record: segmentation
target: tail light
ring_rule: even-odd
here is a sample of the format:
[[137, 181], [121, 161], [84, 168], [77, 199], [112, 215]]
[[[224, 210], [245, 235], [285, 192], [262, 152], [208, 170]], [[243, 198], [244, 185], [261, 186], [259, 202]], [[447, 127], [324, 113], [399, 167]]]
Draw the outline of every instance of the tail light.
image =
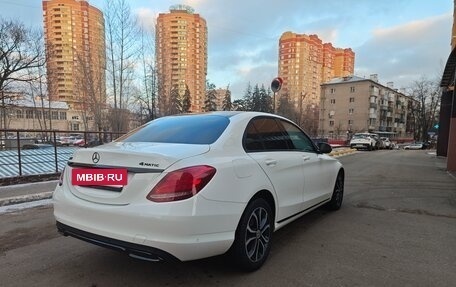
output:
[[147, 196], [147, 199], [156, 202], [166, 202], [182, 200], [192, 197], [200, 191], [206, 186], [216, 173], [216, 168], [209, 166], [204, 165], [200, 166], [194, 166], [173, 171], [169, 173], [162, 179], [159, 182], [150, 192]]
[[64, 167], [61, 172], [60, 176], [59, 177], [58, 185], [61, 186], [63, 185], [63, 181], [64, 177], [65, 167]]

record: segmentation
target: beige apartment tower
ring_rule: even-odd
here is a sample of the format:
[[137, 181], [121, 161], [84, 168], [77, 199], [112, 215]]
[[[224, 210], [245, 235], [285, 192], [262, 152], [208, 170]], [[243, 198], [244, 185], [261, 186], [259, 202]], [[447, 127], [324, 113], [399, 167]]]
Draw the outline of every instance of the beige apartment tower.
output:
[[284, 32], [279, 41], [279, 75], [284, 80], [281, 93], [287, 93], [297, 108], [299, 101], [304, 101], [306, 105], [310, 105], [314, 108], [318, 106], [320, 99], [320, 85], [336, 77], [341, 77], [354, 74], [355, 53], [349, 48], [345, 49], [333, 47], [331, 43], [323, 43], [321, 39], [316, 35], [297, 34], [292, 32]]
[[190, 92], [191, 104], [190, 112], [201, 112], [204, 105], [206, 85], [207, 63], [207, 28], [205, 19], [198, 14], [195, 14], [191, 7], [184, 5], [176, 5], [170, 7], [170, 13], [160, 13], [157, 19], [156, 30], [156, 60], [159, 84], [158, 88], [160, 97], [159, 102], [160, 115], [166, 115], [170, 113], [170, 97], [178, 94], [181, 98], [185, 93], [187, 87]]
[[[47, 67], [48, 79], [48, 93], [51, 101], [62, 101], [67, 103], [70, 110], [87, 110], [92, 103], [106, 104], [105, 71], [106, 62], [105, 55], [105, 45], [104, 20], [102, 12], [84, 0], [44, 0], [42, 3], [46, 50], [48, 57]], [[96, 101], [91, 100], [96, 96]]]

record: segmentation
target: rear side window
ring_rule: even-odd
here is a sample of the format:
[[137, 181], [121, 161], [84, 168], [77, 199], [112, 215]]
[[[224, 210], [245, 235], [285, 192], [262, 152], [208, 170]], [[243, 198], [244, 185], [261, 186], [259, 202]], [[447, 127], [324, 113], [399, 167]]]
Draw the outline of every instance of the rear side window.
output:
[[262, 151], [268, 151], [289, 150], [292, 144], [288, 136], [282, 126], [273, 118], [262, 117], [253, 119], [248, 125], [245, 132], [244, 139], [244, 147], [247, 152]]
[[183, 116], [166, 117], [157, 119], [128, 134], [117, 140], [121, 142], [150, 142], [171, 143], [194, 144], [211, 144], [217, 140], [229, 124], [229, 120], [227, 117], [214, 115], [187, 115]]

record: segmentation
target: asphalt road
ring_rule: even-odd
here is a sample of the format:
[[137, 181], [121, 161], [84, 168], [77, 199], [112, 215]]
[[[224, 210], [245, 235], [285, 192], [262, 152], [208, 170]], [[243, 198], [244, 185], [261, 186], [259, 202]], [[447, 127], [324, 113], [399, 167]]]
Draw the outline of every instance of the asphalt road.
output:
[[236, 286], [456, 286], [456, 179], [444, 171], [444, 162], [425, 151], [393, 151], [361, 152], [340, 158], [346, 169], [345, 201], [341, 210], [334, 212], [319, 209], [301, 218], [274, 234], [273, 245], [270, 256], [263, 268], [253, 273], [242, 273], [230, 265], [224, 256], [184, 263], [153, 263], [132, 259], [125, 255], [74, 239], [60, 236], [56, 231], [52, 214], [52, 207], [41, 207], [0, 215], [0, 286]]

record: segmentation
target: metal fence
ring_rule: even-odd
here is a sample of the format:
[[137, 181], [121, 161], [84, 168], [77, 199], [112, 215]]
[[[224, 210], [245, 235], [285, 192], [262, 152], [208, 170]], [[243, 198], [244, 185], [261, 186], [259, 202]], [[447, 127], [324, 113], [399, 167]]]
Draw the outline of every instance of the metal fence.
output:
[[90, 147], [110, 142], [114, 140], [126, 132], [83, 132], [69, 131], [47, 130], [22, 130], [0, 129], [0, 179], [5, 178], [18, 177], [30, 175], [35, 175], [59, 173], [65, 165], [76, 149]]

